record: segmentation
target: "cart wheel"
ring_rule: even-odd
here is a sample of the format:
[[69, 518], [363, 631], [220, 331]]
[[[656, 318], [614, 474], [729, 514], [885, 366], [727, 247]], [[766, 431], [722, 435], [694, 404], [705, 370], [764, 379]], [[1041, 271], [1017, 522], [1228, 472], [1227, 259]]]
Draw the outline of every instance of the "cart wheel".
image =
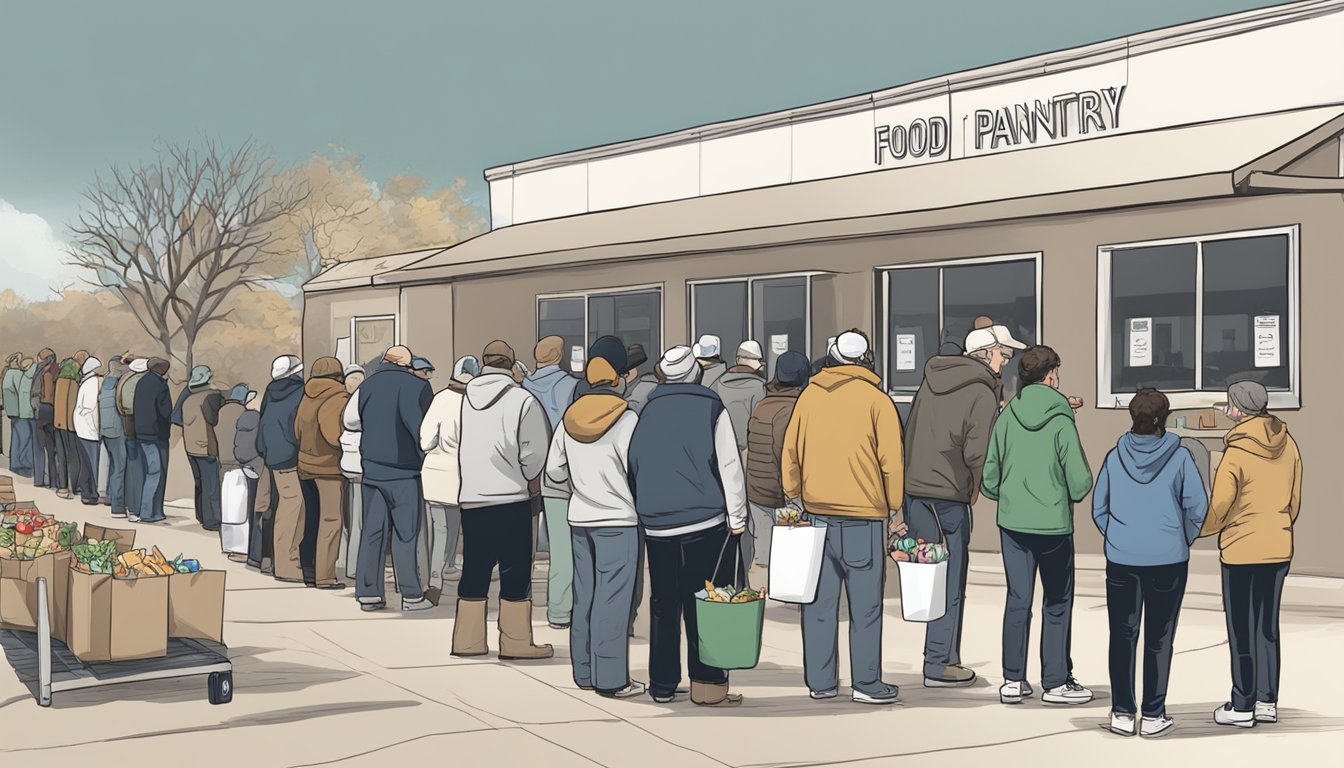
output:
[[209, 702], [213, 705], [227, 704], [232, 701], [233, 691], [233, 681], [231, 672], [214, 672], [209, 675]]

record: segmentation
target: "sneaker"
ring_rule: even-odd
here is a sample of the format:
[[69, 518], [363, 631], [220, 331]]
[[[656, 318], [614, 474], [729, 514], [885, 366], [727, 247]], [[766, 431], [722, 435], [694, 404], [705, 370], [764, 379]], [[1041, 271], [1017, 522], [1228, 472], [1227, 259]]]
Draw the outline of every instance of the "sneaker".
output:
[[428, 610], [433, 608], [434, 604], [423, 596], [414, 600], [403, 599], [401, 609], [404, 612], [412, 612]]
[[999, 697], [1001, 703], [1010, 705], [1022, 703], [1023, 700], [1032, 696], [1034, 692], [1029, 684], [1024, 681], [1007, 681], [999, 688]]
[[836, 698], [838, 695], [838, 689], [831, 689], [824, 691], [809, 691], [810, 698], [814, 700], [828, 700]]
[[1256, 723], [1254, 710], [1242, 711], [1235, 710], [1230, 702], [1213, 712], [1213, 718], [1216, 724], [1244, 728], [1253, 728]]
[[568, 622], [560, 623], [562, 622], [548, 622], [549, 628], [555, 630], [566, 630], [570, 629], [570, 623]]
[[649, 694], [656, 703], [665, 704], [674, 702], [676, 698], [676, 693], [662, 694], [655, 694], [650, 691]]
[[1272, 702], [1257, 702], [1254, 709], [1254, 718], [1257, 723], [1278, 723], [1277, 710], [1277, 704]]
[[362, 598], [358, 600], [360, 605], [360, 609], [365, 612], [373, 612], [382, 610], [386, 605], [385, 600], [377, 598]]
[[923, 684], [928, 688], [956, 688], [969, 687], [975, 683], [977, 676], [973, 670], [957, 665], [945, 665], [941, 675], [937, 677], [925, 676]]
[[126, 520], [127, 516], [125, 512], [117, 513], [119, 512], [112, 512], [111, 515], [112, 517]]
[[1082, 686], [1073, 678], [1069, 678], [1063, 685], [1044, 691], [1042, 701], [1046, 703], [1072, 705], [1086, 704], [1093, 699], [1093, 692]]
[[1110, 715], [1109, 726], [1109, 730], [1115, 734], [1127, 737], [1135, 736], [1136, 730], [1136, 723], [1135, 716], [1131, 714], [1112, 712]]
[[646, 686], [641, 682], [633, 680], [623, 688], [616, 691], [598, 691], [599, 695], [607, 698], [622, 699], [638, 696], [646, 692]]
[[899, 703], [899, 688], [894, 685], [885, 685], [880, 689], [870, 693], [855, 689], [852, 693], [852, 702], [874, 705], [887, 705]]
[[1148, 717], [1146, 716], [1142, 718], [1141, 735], [1146, 738], [1152, 738], [1164, 735], [1170, 731], [1175, 725], [1174, 720], [1165, 713], [1156, 717]]
[[140, 522], [140, 518], [137, 516], [129, 516], [128, 514], [127, 518], [128, 522], [136, 523]]

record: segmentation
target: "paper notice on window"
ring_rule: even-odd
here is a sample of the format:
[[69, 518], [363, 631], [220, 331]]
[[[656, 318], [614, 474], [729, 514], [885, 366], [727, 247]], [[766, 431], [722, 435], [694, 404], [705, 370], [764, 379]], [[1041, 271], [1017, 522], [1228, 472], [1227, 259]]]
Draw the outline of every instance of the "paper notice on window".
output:
[[789, 338], [786, 333], [781, 335], [772, 335], [770, 338], [770, 351], [773, 357], [777, 357], [788, 351], [789, 347]]
[[1149, 367], [1153, 365], [1152, 347], [1152, 318], [1146, 317], [1144, 318], [1132, 318], [1128, 320], [1128, 367]]
[[896, 371], [916, 371], [916, 334], [897, 334], [895, 338], [896, 344]]
[[335, 352], [335, 356], [343, 365], [347, 366], [352, 364], [351, 337], [342, 337], [337, 339]]
[[1269, 368], [1281, 366], [1280, 315], [1262, 315], [1254, 317], [1254, 366], [1258, 368]]
[[575, 345], [571, 347], [570, 361], [571, 365], [571, 370], [576, 373], [583, 373], [585, 362], [585, 351], [583, 347], [579, 345]]

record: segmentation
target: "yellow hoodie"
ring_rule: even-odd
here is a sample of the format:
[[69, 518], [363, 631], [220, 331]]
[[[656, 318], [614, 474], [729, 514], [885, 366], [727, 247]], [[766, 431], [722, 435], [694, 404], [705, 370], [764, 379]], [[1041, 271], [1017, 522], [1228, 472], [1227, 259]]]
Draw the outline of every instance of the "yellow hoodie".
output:
[[849, 365], [826, 368], [812, 378], [798, 399], [786, 431], [781, 465], [783, 488], [788, 499], [802, 498], [804, 510], [813, 514], [871, 519], [887, 519], [890, 510], [899, 509], [903, 502], [903, 442], [899, 417], [891, 399], [880, 390], [880, 378], [862, 366]]
[[1283, 422], [1273, 415], [1245, 419], [1225, 436], [1226, 451], [1214, 477], [1209, 510], [1200, 535], [1207, 536], [1218, 534], [1222, 563], [1230, 565], [1272, 564], [1291, 561], [1293, 553], [1293, 528], [1300, 508], [1302, 477], [1302, 464], [1298, 448]]

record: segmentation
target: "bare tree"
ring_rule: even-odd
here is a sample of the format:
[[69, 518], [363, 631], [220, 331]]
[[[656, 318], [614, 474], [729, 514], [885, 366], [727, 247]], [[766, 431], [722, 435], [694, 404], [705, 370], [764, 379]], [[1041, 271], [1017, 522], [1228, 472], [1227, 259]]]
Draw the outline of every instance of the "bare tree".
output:
[[159, 343], [165, 356], [189, 369], [194, 365], [194, 346], [202, 331], [213, 323], [228, 320], [233, 310], [226, 300], [238, 291], [252, 291], [274, 279], [267, 268], [274, 223], [287, 216], [303, 202], [306, 192], [299, 183], [282, 179], [271, 156], [250, 143], [229, 151], [208, 140], [200, 145], [163, 145], [153, 161], [128, 169], [113, 166], [107, 175], [99, 175], [86, 194], [86, 206], [72, 230], [71, 261], [88, 272], [83, 280], [92, 287], [111, 289], [128, 307], [147, 333]]

